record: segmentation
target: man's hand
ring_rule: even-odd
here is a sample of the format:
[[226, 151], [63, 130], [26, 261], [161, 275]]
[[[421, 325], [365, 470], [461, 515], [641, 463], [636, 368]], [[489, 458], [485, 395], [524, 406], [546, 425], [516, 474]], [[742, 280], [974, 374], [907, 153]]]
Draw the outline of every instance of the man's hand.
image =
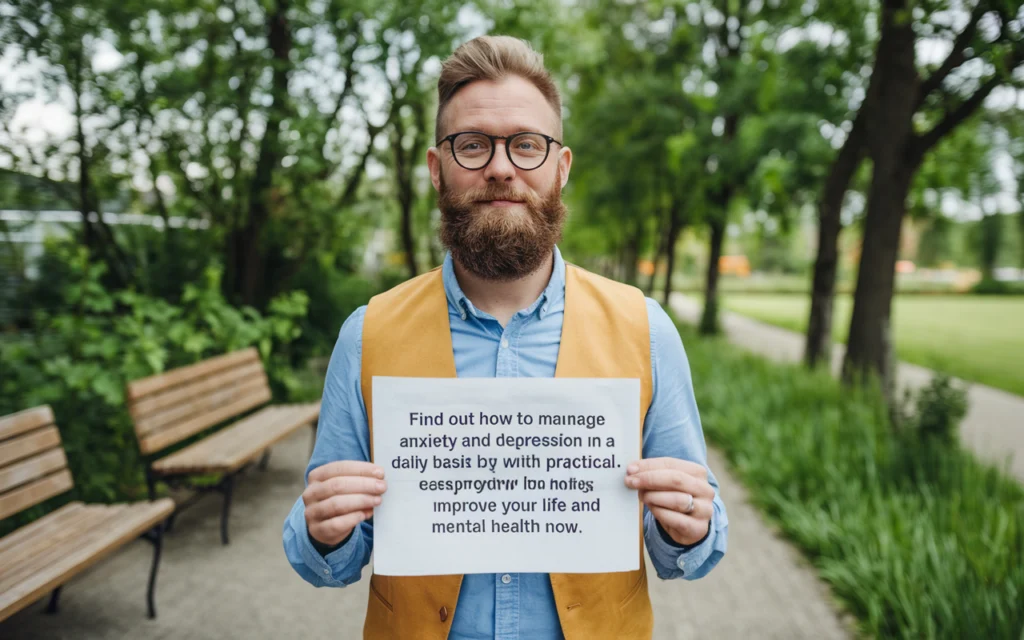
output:
[[[707, 482], [707, 469], [700, 464], [674, 458], [664, 457], [636, 461], [628, 466], [625, 481], [628, 487], [638, 489], [640, 500], [647, 505], [654, 516], [671, 538], [681, 545], [691, 545], [700, 541], [708, 533], [713, 512], [714, 488]], [[692, 511], [687, 512], [692, 499]]]
[[318, 542], [327, 546], [335, 546], [345, 540], [358, 524], [372, 516], [374, 507], [381, 503], [381, 496], [386, 490], [383, 468], [371, 463], [360, 461], [336, 461], [321, 466], [310, 472], [307, 487], [302, 496], [305, 507], [305, 517], [309, 535]]

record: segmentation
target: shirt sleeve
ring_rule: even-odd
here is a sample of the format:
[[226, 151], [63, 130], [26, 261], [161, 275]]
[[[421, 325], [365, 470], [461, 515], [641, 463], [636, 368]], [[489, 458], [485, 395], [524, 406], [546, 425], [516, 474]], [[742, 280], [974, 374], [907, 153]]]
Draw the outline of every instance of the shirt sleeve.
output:
[[[669, 317], [656, 301], [647, 299], [650, 334], [653, 381], [652, 402], [645, 419], [642, 444], [642, 458], [671, 457], [692, 461], [707, 467], [707, 450], [694, 393], [689, 363], [679, 333]], [[708, 468], [708, 481], [715, 490], [714, 509], [709, 531], [705, 538], [697, 544], [687, 547], [677, 544], [662, 531], [651, 512], [644, 507], [644, 536], [648, 552], [659, 577], [663, 579], [681, 578], [691, 580], [703, 577], [715, 567], [725, 554], [727, 545], [728, 521], [725, 506], [720, 497], [718, 481]]]
[[[369, 460], [369, 430], [361, 386], [361, 341], [365, 306], [356, 310], [342, 325], [327, 371], [314, 450], [305, 472], [306, 484], [311, 470], [330, 462], [340, 460]], [[343, 545], [324, 556], [312, 545], [306, 525], [303, 500], [300, 496], [285, 519], [283, 529], [283, 545], [288, 562], [302, 578], [315, 586], [343, 587], [358, 581], [363, 567], [368, 563], [373, 547], [373, 518], [361, 523]]]

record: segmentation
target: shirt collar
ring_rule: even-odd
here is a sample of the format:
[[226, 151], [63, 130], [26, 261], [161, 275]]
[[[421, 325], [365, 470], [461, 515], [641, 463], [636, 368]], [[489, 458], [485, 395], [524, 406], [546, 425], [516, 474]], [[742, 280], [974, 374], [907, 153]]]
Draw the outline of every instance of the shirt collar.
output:
[[[558, 310], [558, 306], [564, 303], [565, 278], [566, 266], [559, 249], [555, 245], [553, 270], [548, 284], [537, 300], [524, 310], [528, 314], [538, 312], [541, 319], [553, 311]], [[476, 309], [460, 287], [455, 274], [452, 257], [450, 251], [446, 253], [442, 269], [443, 283], [447, 299], [451, 307], [465, 319], [469, 314], [479, 318], [484, 313]]]

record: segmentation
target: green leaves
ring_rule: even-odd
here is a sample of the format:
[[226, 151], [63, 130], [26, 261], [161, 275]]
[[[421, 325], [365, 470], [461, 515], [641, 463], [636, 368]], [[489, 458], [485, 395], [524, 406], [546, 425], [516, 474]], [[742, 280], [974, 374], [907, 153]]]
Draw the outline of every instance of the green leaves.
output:
[[[290, 370], [287, 347], [300, 336], [309, 301], [305, 293], [296, 290], [271, 301], [265, 315], [250, 308], [235, 308], [226, 302], [220, 290], [220, 271], [210, 268], [201, 282], [188, 285], [179, 305], [131, 291], [107, 292], [100, 279], [103, 272], [80, 247], [56, 245], [51, 256], [66, 267], [67, 281], [55, 310], [38, 312], [33, 333], [0, 340], [0, 360], [5, 365], [0, 380], [0, 416], [43, 403], [53, 406], [75, 480], [74, 498], [102, 502], [145, 494], [138, 449], [123, 399], [127, 382], [216, 355], [255, 345], [263, 357], [275, 394], [303, 393], [302, 384]], [[11, 524], [3, 522], [0, 531]]]

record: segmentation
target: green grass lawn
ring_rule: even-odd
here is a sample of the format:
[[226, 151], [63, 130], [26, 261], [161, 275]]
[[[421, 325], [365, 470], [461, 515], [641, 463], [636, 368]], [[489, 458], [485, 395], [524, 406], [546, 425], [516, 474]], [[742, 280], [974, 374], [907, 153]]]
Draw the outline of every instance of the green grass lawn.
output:
[[[893, 316], [894, 335], [898, 357], [902, 360], [1009, 391], [1024, 396], [1024, 297], [992, 297], [961, 295], [910, 295], [895, 297]], [[805, 331], [810, 302], [808, 295], [774, 294], [723, 294], [724, 308], [800, 333]], [[852, 297], [838, 296], [833, 326], [833, 340], [845, 343], [849, 327]]]

